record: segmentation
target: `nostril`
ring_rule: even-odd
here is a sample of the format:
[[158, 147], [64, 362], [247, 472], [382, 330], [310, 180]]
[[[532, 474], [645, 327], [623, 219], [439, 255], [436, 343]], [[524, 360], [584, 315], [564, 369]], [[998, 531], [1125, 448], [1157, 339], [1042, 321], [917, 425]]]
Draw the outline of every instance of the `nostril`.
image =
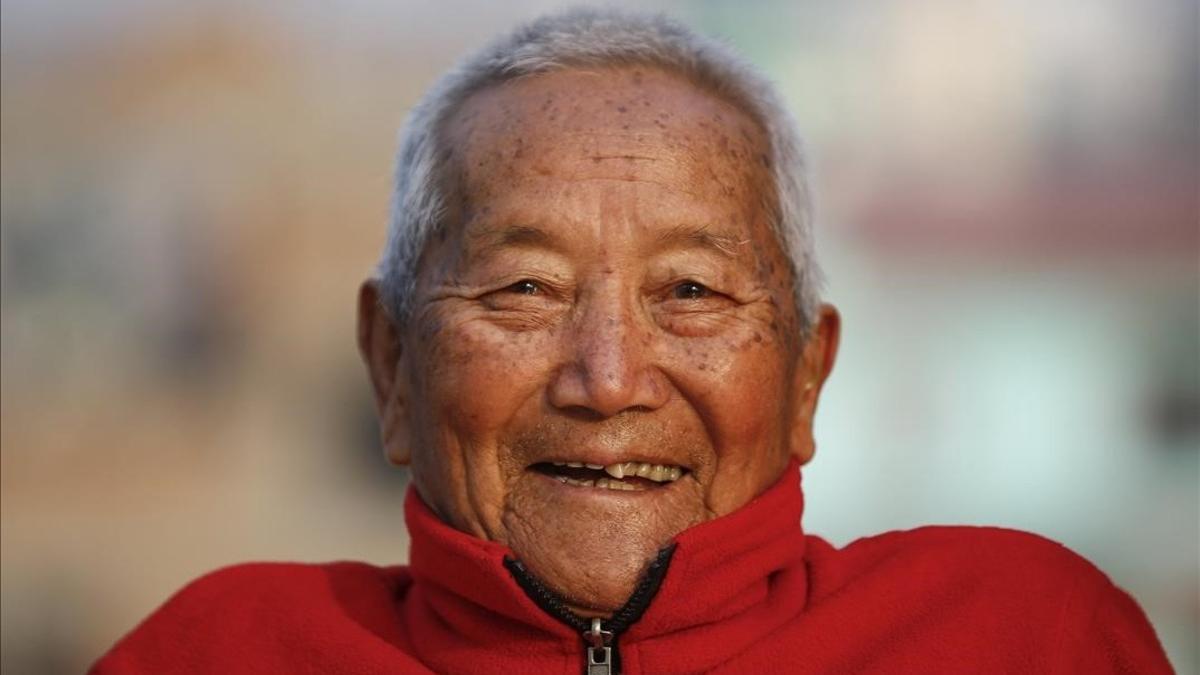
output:
[[581, 405], [571, 405], [561, 408], [561, 412], [567, 416], [582, 421], [594, 422], [603, 420], [606, 417], [601, 413], [588, 407]]

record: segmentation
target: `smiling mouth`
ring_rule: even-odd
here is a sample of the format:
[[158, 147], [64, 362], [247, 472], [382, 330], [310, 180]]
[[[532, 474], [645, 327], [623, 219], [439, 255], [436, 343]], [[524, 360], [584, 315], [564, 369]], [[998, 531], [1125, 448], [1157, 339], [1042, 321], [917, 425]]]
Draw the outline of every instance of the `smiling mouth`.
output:
[[592, 464], [576, 461], [562, 462], [554, 461], [534, 464], [531, 469], [567, 485], [623, 491], [643, 491], [661, 488], [677, 480], [689, 471], [681, 466], [655, 464], [640, 462], [625, 462], [607, 465]]

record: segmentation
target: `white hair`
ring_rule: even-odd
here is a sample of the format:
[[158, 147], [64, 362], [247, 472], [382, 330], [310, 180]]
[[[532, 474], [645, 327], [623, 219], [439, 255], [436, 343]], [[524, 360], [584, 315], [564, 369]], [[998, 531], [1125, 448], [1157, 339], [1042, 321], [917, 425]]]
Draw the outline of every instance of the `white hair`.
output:
[[450, 197], [445, 177], [451, 154], [444, 146], [442, 130], [458, 108], [472, 94], [515, 78], [557, 70], [632, 65], [654, 67], [679, 76], [739, 107], [763, 128], [769, 143], [769, 162], [775, 190], [768, 204], [773, 230], [791, 266], [795, 300], [803, 334], [815, 323], [822, 276], [814, 255], [810, 204], [803, 153], [794, 124], [771, 84], [728, 46], [699, 34], [664, 16], [591, 9], [576, 9], [548, 15], [523, 25], [466, 58], [439, 79], [414, 108], [403, 127], [397, 156], [388, 239], [378, 270], [383, 305], [394, 318], [407, 318], [415, 292], [419, 260], [431, 235], [443, 227]]

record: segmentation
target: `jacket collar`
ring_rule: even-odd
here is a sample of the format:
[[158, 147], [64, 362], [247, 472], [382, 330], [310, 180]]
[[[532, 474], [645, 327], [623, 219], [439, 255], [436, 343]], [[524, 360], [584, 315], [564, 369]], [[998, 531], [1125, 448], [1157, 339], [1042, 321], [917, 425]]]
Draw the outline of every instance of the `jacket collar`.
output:
[[[664, 580], [645, 613], [620, 639], [625, 663], [642, 664], [630, 670], [655, 669], [650, 665], [668, 654], [686, 656], [691, 645], [706, 647], [691, 652], [713, 658], [711, 627], [731, 622], [743, 628], [733, 632], [745, 639], [728, 641], [724, 648], [730, 657], [758, 637], [754, 634], [782, 624], [802, 611], [807, 595], [803, 535], [800, 523], [803, 507], [798, 464], [793, 461], [773, 486], [737, 511], [691, 528], [678, 535]], [[500, 639], [521, 643], [558, 642], [558, 654], [582, 654], [581, 635], [538, 607], [518, 584], [503, 562], [514, 555], [507, 546], [473, 537], [444, 524], [410, 487], [406, 498], [405, 515], [411, 539], [410, 568], [415, 587], [405, 602], [423, 605], [406, 611], [432, 612], [440, 619], [436, 624], [479, 646]], [[706, 663], [694, 663], [692, 669], [705, 669]]]

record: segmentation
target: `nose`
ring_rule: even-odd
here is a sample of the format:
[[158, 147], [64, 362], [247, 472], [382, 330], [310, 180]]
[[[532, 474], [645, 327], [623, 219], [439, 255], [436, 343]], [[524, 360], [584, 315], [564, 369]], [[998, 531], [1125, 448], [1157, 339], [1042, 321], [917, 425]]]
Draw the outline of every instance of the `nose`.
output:
[[548, 394], [551, 405], [561, 409], [583, 410], [595, 416], [607, 418], [631, 409], [654, 410], [664, 405], [670, 396], [670, 384], [654, 362], [654, 337], [652, 327], [640, 316], [633, 302], [622, 301], [614, 291], [604, 298], [596, 298], [579, 308], [571, 330], [564, 332], [566, 358], [550, 383]]

